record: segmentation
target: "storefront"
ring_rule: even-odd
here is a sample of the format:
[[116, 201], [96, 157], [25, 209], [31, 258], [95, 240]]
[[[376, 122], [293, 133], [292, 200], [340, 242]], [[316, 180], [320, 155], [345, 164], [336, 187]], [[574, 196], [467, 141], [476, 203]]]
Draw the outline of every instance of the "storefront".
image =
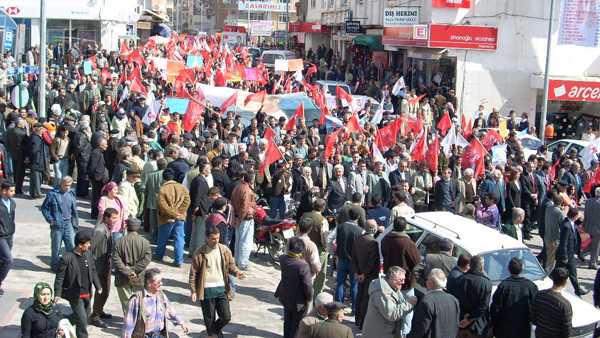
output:
[[324, 44], [329, 45], [329, 40], [328, 38], [331, 31], [329, 27], [316, 22], [293, 22], [289, 24], [289, 31], [293, 41], [305, 51], [305, 54], [310, 47], [315, 51], [319, 45]]
[[[564, 78], [552, 77], [549, 82], [547, 123], [553, 123], [556, 137], [561, 138], [581, 138], [582, 133], [589, 127], [597, 131], [600, 129], [600, 78], [582, 77], [584, 78]], [[536, 94], [536, 111], [542, 111], [543, 95], [543, 76], [532, 76], [532, 86]], [[536, 124], [539, 129], [540, 123], [539, 118]]]

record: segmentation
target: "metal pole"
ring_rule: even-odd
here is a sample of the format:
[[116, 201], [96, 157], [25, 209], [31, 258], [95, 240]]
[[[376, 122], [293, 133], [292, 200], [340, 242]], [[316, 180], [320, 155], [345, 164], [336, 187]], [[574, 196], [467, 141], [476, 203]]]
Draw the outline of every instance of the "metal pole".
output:
[[39, 78], [38, 99], [38, 116], [45, 118], [46, 116], [46, 95], [46, 78], [47, 56], [47, 47], [46, 10], [46, 0], [40, 0], [40, 74]]
[[69, 49], [73, 48], [72, 47], [72, 21], [73, 20], [69, 19], [69, 36], [68, 34]]
[[289, 48], [289, 23], [290, 19], [289, 14], [289, 7], [290, 1], [288, 0], [286, 0], [286, 14], [287, 18], [286, 23], [286, 28], [285, 39], [286, 37], [285, 44], [285, 49], [288, 50]]
[[554, 8], [555, 0], [550, 0], [550, 14], [549, 19], [547, 39], [546, 58], [544, 78], [544, 83], [542, 109], [540, 121], [540, 128], [539, 132], [540, 138], [544, 143], [545, 137], [545, 128], [547, 116], [548, 104], [549, 77], [551, 55], [552, 37], [552, 33], [554, 14]]

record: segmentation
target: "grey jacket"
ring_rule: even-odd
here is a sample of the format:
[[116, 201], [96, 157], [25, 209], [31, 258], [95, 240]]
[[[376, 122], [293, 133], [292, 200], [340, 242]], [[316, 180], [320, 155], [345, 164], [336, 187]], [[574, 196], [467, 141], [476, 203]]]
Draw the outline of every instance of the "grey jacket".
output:
[[545, 228], [544, 241], [548, 243], [551, 242], [558, 242], [560, 239], [560, 226], [565, 217], [565, 215], [561, 209], [553, 204], [551, 204], [546, 208], [545, 219]]
[[393, 290], [384, 278], [381, 277], [372, 281], [369, 287], [369, 301], [367, 313], [363, 325], [363, 338], [400, 338], [403, 324], [406, 316], [414, 307], [405, 300], [400, 290]]
[[584, 228], [586, 232], [593, 236], [597, 236], [600, 235], [600, 198], [591, 198], [586, 200], [585, 204], [584, 215]]

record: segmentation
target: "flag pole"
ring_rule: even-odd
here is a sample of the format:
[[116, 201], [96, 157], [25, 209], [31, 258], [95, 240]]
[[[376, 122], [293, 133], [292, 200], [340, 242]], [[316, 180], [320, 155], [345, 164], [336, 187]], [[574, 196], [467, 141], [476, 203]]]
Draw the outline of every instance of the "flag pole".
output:
[[547, 36], [546, 57], [544, 77], [544, 85], [543, 94], [542, 109], [540, 121], [540, 128], [539, 133], [541, 141], [544, 142], [545, 138], [545, 128], [547, 116], [548, 106], [549, 77], [550, 65], [551, 58], [552, 36], [552, 32], [554, 16], [554, 10], [555, 0], [551, 0], [550, 5], [550, 10]]

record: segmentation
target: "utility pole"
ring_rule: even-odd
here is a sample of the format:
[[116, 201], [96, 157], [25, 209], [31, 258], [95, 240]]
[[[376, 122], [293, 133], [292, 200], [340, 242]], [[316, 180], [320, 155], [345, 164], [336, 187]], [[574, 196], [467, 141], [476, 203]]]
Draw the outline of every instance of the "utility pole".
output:
[[543, 100], [542, 105], [542, 109], [540, 121], [540, 128], [539, 133], [541, 141], [544, 142], [545, 138], [545, 128], [547, 116], [548, 104], [549, 79], [549, 75], [551, 58], [552, 34], [554, 14], [554, 10], [555, 0], [550, 0], [550, 11], [548, 29], [547, 39], [546, 58], [544, 78]]
[[46, 78], [47, 56], [47, 44], [46, 40], [47, 36], [46, 19], [46, 0], [40, 0], [40, 68], [40, 72], [38, 94], [38, 116], [45, 118], [46, 116]]
[[286, 14], [287, 18], [286, 23], [285, 44], [285, 49], [288, 50], [289, 50], [289, 23], [290, 19], [289, 14], [289, 10], [290, 0], [286, 0]]

